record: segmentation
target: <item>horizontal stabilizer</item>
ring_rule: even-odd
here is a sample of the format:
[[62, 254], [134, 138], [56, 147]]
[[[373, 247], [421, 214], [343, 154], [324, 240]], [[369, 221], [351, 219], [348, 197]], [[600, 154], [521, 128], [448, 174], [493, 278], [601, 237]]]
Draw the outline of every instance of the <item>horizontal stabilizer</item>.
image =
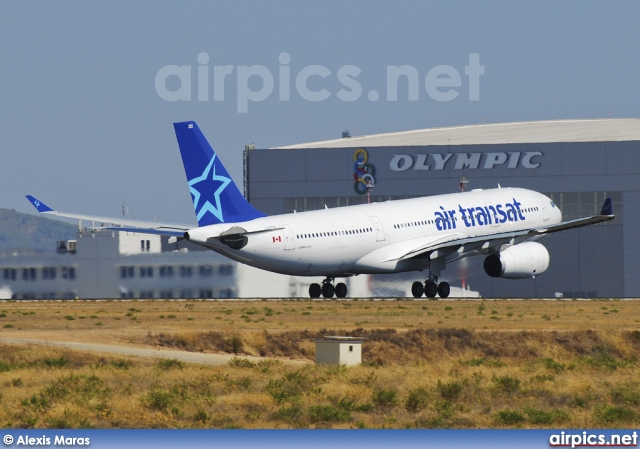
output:
[[103, 227], [95, 228], [100, 230], [128, 232], [134, 232], [146, 234], [163, 235], [177, 237], [183, 237], [185, 232], [186, 231], [178, 230], [168, 229], [160, 227], [160, 228], [151, 229], [147, 228], [125, 227], [111, 226], [113, 227]]
[[34, 205], [39, 212], [48, 215], [75, 219], [93, 222], [103, 224], [100, 226], [91, 226], [92, 229], [111, 230], [173, 236], [182, 237], [185, 231], [193, 227], [192, 225], [164, 223], [151, 221], [145, 221], [98, 216], [61, 212], [54, 210], [31, 195], [26, 195], [27, 199]]

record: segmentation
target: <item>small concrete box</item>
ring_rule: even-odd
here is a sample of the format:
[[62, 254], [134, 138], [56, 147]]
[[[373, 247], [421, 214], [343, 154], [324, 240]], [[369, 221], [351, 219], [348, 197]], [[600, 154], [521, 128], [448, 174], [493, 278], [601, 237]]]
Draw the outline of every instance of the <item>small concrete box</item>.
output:
[[321, 340], [316, 340], [316, 358], [315, 360], [317, 364], [344, 365], [351, 366], [361, 364], [362, 360], [362, 339], [355, 337], [331, 336], [326, 336]]

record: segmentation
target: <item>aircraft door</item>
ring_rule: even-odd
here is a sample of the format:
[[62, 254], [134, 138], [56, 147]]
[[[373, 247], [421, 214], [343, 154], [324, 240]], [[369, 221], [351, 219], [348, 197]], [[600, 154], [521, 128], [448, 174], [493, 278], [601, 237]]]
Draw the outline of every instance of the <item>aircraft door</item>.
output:
[[549, 220], [549, 213], [547, 207], [547, 202], [541, 198], [536, 198], [538, 202], [543, 213], [543, 220], [545, 221]]
[[373, 225], [373, 229], [375, 230], [376, 236], [376, 242], [385, 241], [385, 237], [383, 228], [381, 223], [378, 217], [370, 217], [370, 219]]
[[284, 241], [285, 250], [294, 250], [295, 248], [295, 242], [291, 229], [286, 225], [281, 225]]

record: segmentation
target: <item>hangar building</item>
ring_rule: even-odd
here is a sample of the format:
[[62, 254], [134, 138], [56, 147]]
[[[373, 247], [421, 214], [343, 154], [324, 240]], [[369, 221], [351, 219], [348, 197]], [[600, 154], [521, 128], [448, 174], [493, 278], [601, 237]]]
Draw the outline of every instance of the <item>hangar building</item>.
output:
[[[546, 273], [532, 280], [514, 280], [490, 278], [483, 271], [483, 257], [473, 257], [450, 265], [443, 273], [443, 279], [457, 286], [464, 282], [485, 297], [640, 297], [640, 138], [640, 119], [604, 119], [600, 120], [571, 120], [492, 124], [417, 130], [349, 138], [347, 133], [340, 139], [267, 149], [245, 148], [245, 194], [255, 207], [269, 215], [301, 211], [448, 193], [459, 191], [462, 177], [468, 181], [467, 190], [510, 186], [532, 189], [548, 195], [562, 209], [563, 221], [598, 214], [606, 197], [611, 197], [617, 220], [553, 234], [542, 242], [549, 250], [552, 261]], [[397, 275], [372, 276], [372, 293], [379, 296], [400, 295], [413, 281], [426, 279], [425, 273], [405, 273]], [[368, 174], [355, 173], [358, 161]], [[401, 282], [402, 288], [396, 288], [393, 281]]]

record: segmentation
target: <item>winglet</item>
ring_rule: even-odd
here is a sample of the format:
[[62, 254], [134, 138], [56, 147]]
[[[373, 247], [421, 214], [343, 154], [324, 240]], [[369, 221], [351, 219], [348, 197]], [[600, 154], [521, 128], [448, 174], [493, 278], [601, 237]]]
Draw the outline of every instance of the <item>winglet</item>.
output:
[[612, 200], [611, 198], [606, 198], [606, 199], [601, 210], [600, 215], [611, 216], [613, 215]]
[[52, 209], [32, 196], [31, 195], [27, 195], [26, 197], [34, 206], [40, 213], [49, 212], [53, 211], [53, 209]]

